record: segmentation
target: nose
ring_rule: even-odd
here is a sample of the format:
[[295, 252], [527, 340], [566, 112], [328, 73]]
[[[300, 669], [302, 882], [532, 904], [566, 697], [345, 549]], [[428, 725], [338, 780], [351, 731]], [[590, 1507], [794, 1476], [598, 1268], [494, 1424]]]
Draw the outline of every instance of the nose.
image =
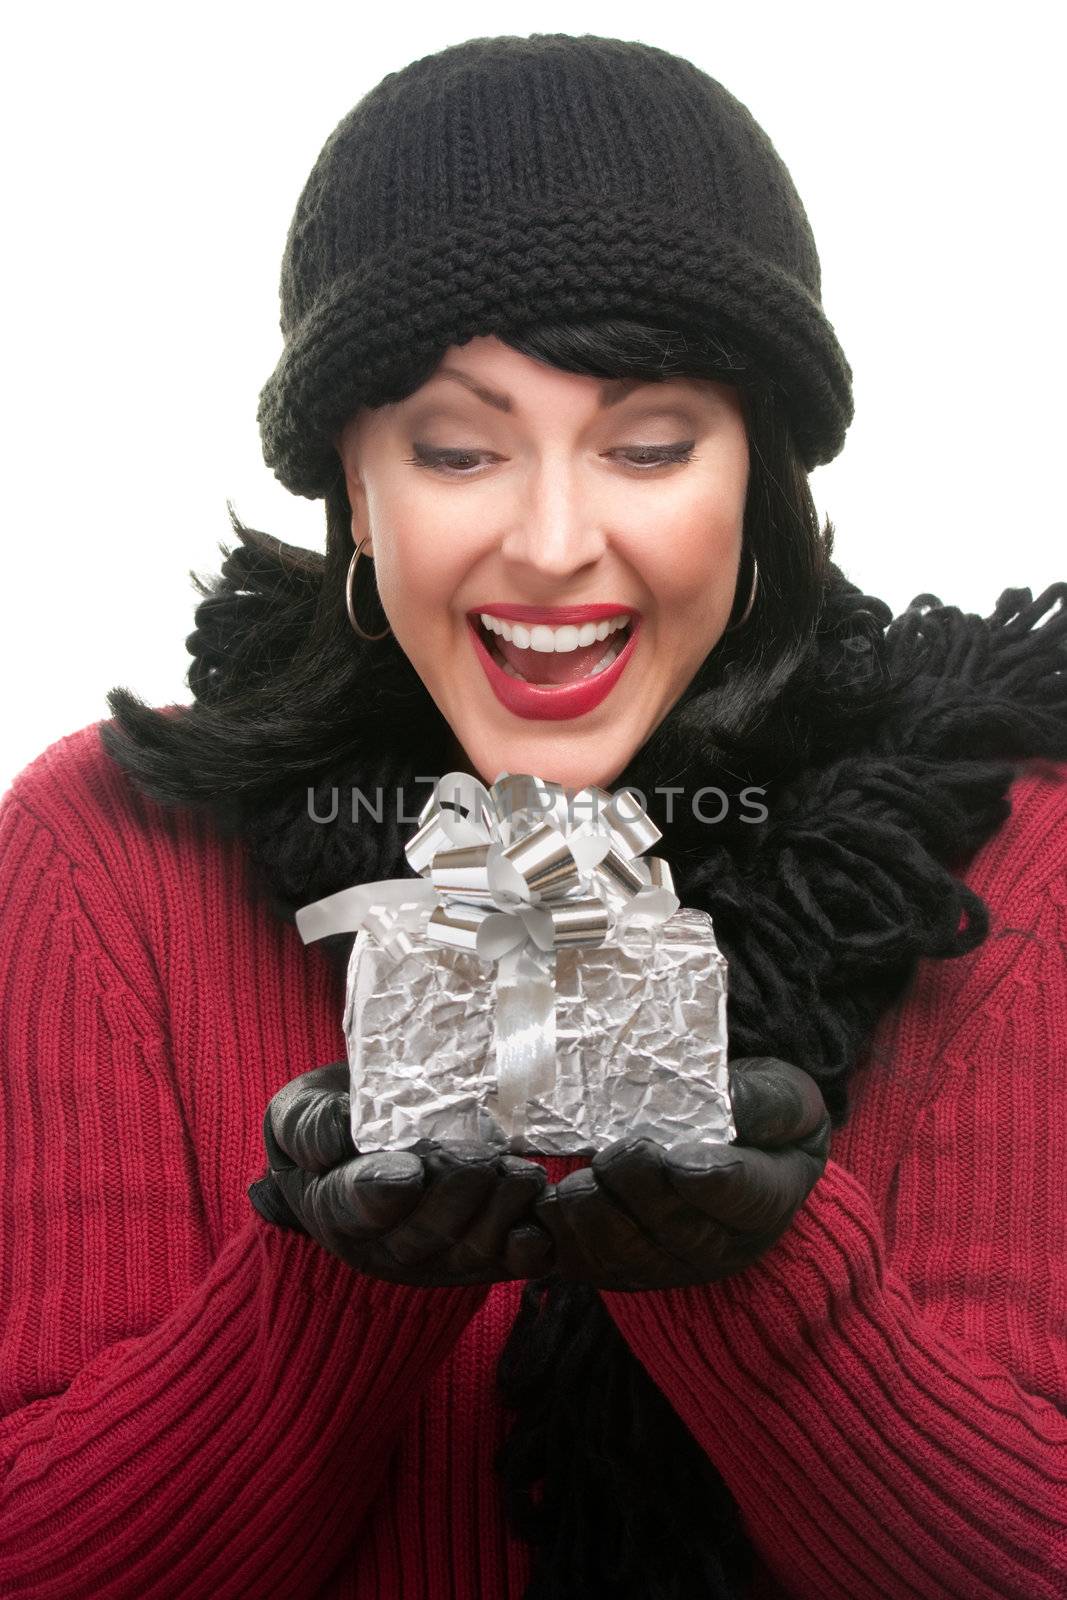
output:
[[544, 586], [557, 587], [596, 564], [609, 544], [603, 523], [588, 493], [583, 493], [572, 474], [565, 468], [546, 467], [531, 480], [523, 503], [500, 543], [504, 560], [517, 568], [526, 568], [526, 583], [533, 585], [539, 578]]

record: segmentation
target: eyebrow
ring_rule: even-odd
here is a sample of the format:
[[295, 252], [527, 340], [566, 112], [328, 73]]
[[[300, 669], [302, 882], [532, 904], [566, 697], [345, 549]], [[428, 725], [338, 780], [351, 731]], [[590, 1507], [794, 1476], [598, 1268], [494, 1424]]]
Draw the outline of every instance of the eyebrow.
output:
[[[501, 411], [509, 413], [514, 409], [513, 401], [508, 395], [489, 389], [465, 373], [451, 367], [440, 367], [433, 376], [450, 378], [462, 384], [483, 401]], [[599, 400], [600, 408], [607, 408], [618, 404], [637, 388], [643, 386], [648, 380], [636, 378], [608, 379], [601, 385]]]

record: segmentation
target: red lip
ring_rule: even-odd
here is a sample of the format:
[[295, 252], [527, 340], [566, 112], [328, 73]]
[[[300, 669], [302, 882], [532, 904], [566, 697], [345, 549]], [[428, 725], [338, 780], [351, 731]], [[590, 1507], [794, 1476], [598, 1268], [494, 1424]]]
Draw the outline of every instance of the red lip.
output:
[[472, 609], [467, 613], [469, 620], [477, 622], [482, 611], [505, 620], [527, 623], [541, 623], [554, 626], [577, 625], [590, 621], [598, 621], [624, 614], [636, 622], [636, 614], [631, 606], [623, 605], [592, 604], [580, 606], [544, 607], [516, 604], [489, 604]]
[[[571, 684], [555, 686], [527, 684], [506, 674], [493, 659], [482, 638], [478, 622], [467, 616], [475, 650], [492, 689], [499, 702], [515, 715], [530, 719], [553, 720], [569, 719], [587, 714], [600, 704], [619, 681], [633, 653], [640, 626], [640, 618], [632, 613], [631, 635], [616, 660], [604, 672]], [[600, 613], [602, 617], [619, 615], [621, 611], [603, 607], [570, 608], [572, 612]], [[594, 614], [572, 620], [599, 620]], [[494, 614], [504, 615], [503, 608], [494, 608]], [[515, 612], [535, 609], [516, 607]], [[514, 620], [525, 620], [517, 615]]]

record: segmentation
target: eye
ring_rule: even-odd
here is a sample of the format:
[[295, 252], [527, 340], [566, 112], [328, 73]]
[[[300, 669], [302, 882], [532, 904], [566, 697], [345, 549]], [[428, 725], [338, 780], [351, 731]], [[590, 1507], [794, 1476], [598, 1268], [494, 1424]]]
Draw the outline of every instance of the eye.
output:
[[[414, 455], [406, 459], [406, 464], [437, 470], [447, 476], [476, 476], [478, 462], [484, 457], [491, 456], [490, 452], [435, 448], [416, 442], [413, 446]], [[660, 467], [681, 464], [692, 460], [696, 440], [691, 440], [667, 446], [639, 446], [620, 448], [607, 454], [624, 458], [628, 466], [638, 473], [648, 473]]]
[[413, 444], [414, 455], [406, 460], [408, 464], [440, 471], [447, 475], [463, 476], [473, 474], [470, 469], [462, 464], [477, 461], [489, 452], [465, 451], [454, 449], [437, 449], [417, 442]]
[[640, 472], [645, 472], [660, 466], [680, 464], [692, 460], [695, 447], [695, 439], [668, 446], [637, 446], [619, 450], [611, 453], [624, 456], [630, 465]]

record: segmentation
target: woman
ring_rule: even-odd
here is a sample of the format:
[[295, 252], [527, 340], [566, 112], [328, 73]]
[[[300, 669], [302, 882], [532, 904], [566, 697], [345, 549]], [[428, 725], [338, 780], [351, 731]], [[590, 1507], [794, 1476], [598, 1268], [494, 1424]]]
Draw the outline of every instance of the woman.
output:
[[[900, 618], [842, 577], [814, 511], [806, 473], [839, 452], [851, 414], [850, 372], [820, 305], [818, 258], [789, 174], [745, 109], [689, 62], [625, 40], [539, 35], [467, 41], [387, 76], [329, 138], [297, 206], [282, 273], [284, 352], [259, 407], [266, 459], [291, 491], [326, 501], [325, 561], [242, 527], [190, 635], [192, 707], [154, 709], [115, 689], [112, 720], [59, 742], [20, 775], [0, 812], [0, 973], [5, 1059], [2, 1583], [5, 1596], [628, 1596], [1051, 1597], [1065, 1593], [1067, 1426], [1065, 1238], [1067, 943], [1067, 585], [1007, 591], [984, 621], [921, 595]], [[348, 1137], [341, 1015], [349, 935], [303, 947], [294, 910], [353, 883], [406, 875], [404, 843], [435, 776], [458, 767], [491, 782], [503, 770], [642, 791], [683, 904], [710, 910], [730, 971], [731, 1082], [739, 1141], [707, 1162], [630, 1139], [584, 1159], [526, 1159], [446, 1144], [360, 1157]], [[500, 614], [592, 604], [627, 616], [625, 652], [604, 666], [601, 639], [504, 637]], [[352, 799], [401, 793], [373, 823]]]

